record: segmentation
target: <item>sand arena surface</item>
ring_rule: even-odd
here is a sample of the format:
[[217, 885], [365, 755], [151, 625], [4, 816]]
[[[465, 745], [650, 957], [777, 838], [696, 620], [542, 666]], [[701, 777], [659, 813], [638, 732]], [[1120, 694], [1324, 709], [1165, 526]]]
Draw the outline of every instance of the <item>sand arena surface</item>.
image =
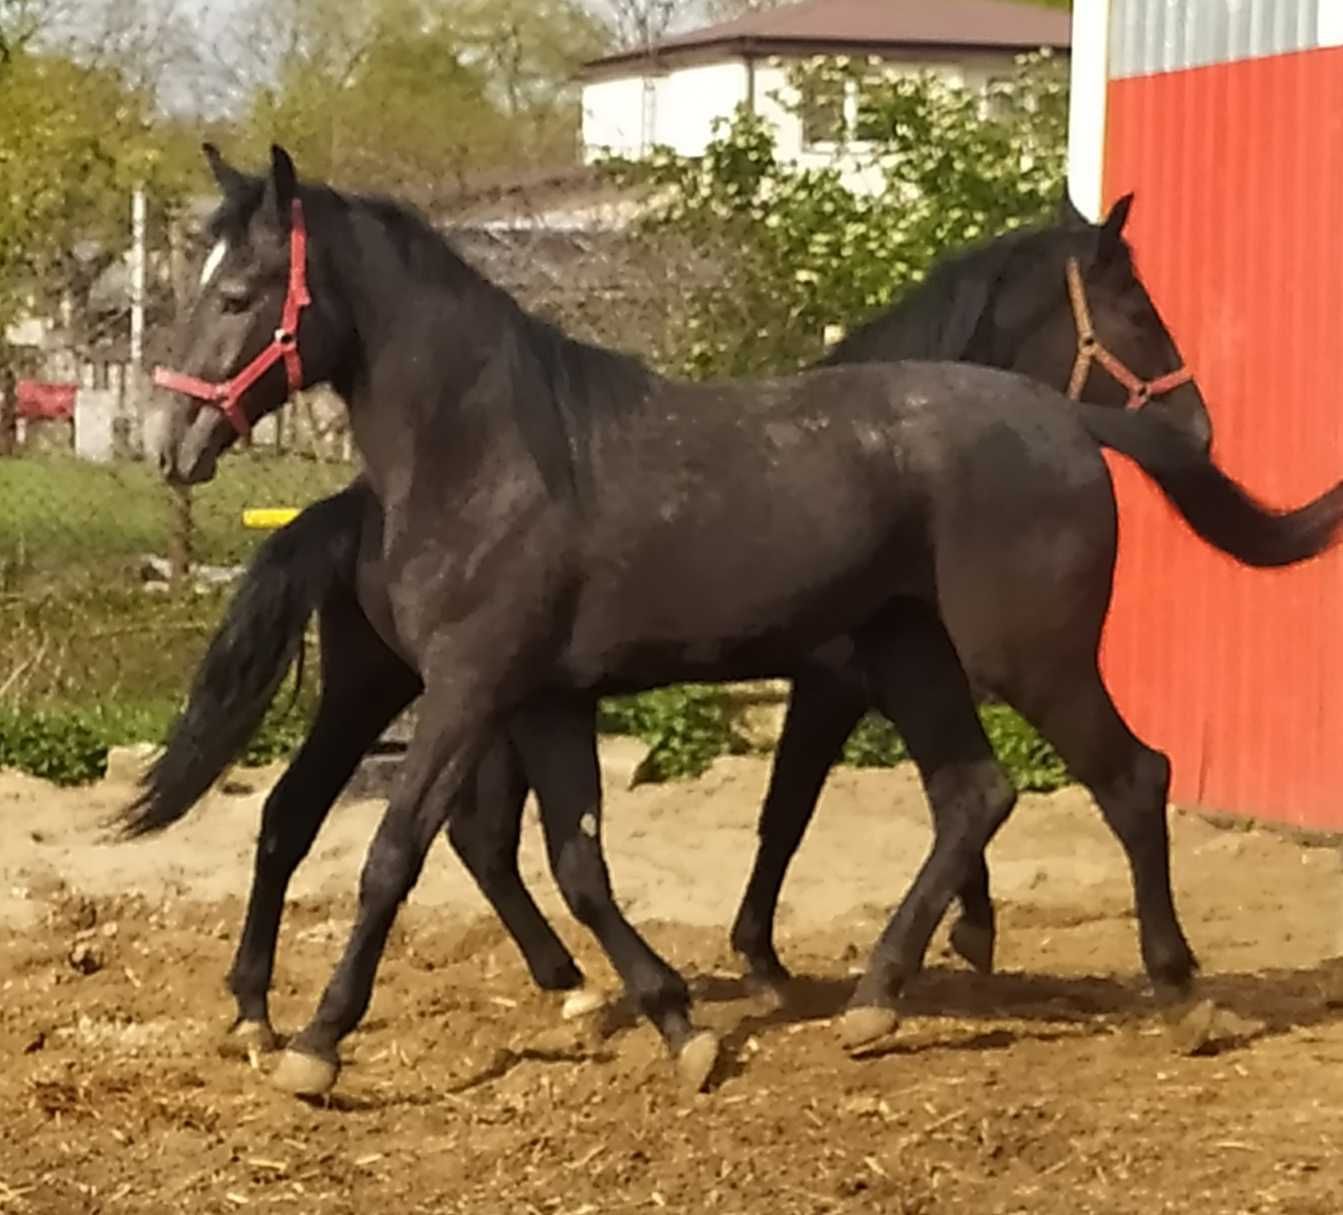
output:
[[[534, 991], [517, 956], [445, 844], [439, 844], [394, 935], [365, 1026], [349, 1039], [336, 1098], [310, 1107], [272, 1090], [265, 1071], [220, 1049], [233, 1007], [223, 984], [241, 917], [262, 793], [215, 795], [175, 830], [137, 845], [103, 843], [97, 823], [127, 795], [125, 785], [63, 791], [12, 773], [0, 773], [0, 811], [7, 825], [0, 875], [0, 1212], [494, 1212], [581, 1215], [620, 1211], [1056, 1215], [1174, 1212], [1336, 1215], [1343, 1206], [1343, 1012], [1329, 1002], [1343, 878], [1333, 850], [1303, 847], [1267, 831], [1228, 831], [1186, 815], [1172, 816], [1176, 895], [1210, 993], [1242, 1032], [1206, 1056], [1182, 1055], [1155, 1014], [1141, 974], [1126, 868], [1119, 850], [1081, 790], [1024, 799], [989, 854], [1001, 919], [997, 976], [977, 977], [948, 955], [940, 932], [926, 974], [910, 988], [901, 1032], [874, 1057], [852, 1060], [837, 1045], [834, 1025], [859, 963], [928, 846], [927, 812], [913, 770], [836, 772], [784, 893], [779, 949], [800, 978], [785, 1009], [743, 991], [724, 938], [748, 868], [766, 763], [725, 758], [699, 781], [610, 793], [606, 832], [615, 886], [628, 913], [693, 982], [701, 1020], [725, 1039], [720, 1080], [708, 1095], [683, 1095], [651, 1028], [608, 1015], [601, 1031], [560, 1023], [557, 998]], [[306, 1018], [346, 935], [358, 869], [381, 805], [339, 806], [295, 881], [280, 947], [273, 1012], [282, 1031]], [[523, 873], [595, 981], [610, 986], [611, 970], [560, 907], [529, 808]]]

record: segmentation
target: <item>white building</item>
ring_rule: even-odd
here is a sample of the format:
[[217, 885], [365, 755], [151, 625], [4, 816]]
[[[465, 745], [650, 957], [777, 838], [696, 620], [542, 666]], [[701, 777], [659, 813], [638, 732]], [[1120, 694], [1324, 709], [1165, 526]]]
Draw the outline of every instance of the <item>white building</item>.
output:
[[779, 155], [806, 166], [832, 165], [842, 144], [846, 154], [861, 154], [861, 98], [852, 86], [845, 98], [796, 98], [787, 85], [790, 66], [817, 56], [844, 56], [881, 61], [873, 72], [934, 70], [957, 82], [982, 85], [1011, 71], [1016, 55], [1045, 48], [1066, 54], [1071, 39], [1068, 12], [1010, 0], [806, 0], [665, 39], [649, 49], [630, 50], [589, 62], [583, 72], [583, 145], [589, 162], [609, 152], [637, 159], [659, 144], [685, 155], [700, 155], [713, 135], [714, 120], [730, 116], [742, 103], [774, 124]]

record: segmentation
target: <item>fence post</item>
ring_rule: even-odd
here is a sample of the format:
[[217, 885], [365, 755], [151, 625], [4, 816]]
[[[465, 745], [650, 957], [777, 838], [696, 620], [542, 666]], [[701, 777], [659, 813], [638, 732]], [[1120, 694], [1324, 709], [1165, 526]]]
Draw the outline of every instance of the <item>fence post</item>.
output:
[[172, 519], [169, 543], [169, 555], [171, 579], [175, 582], [184, 580], [190, 572], [192, 545], [192, 512], [190, 487], [174, 485], [171, 489], [172, 503]]
[[8, 356], [9, 352], [7, 345], [0, 340], [0, 457], [10, 456], [14, 455], [17, 447], [17, 379], [13, 365]]

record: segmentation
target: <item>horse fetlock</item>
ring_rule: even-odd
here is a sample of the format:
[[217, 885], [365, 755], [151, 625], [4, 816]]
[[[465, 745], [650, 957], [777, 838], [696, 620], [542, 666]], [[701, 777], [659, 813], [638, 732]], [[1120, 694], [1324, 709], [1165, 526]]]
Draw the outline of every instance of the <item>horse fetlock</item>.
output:
[[1195, 977], [1198, 971], [1198, 961], [1183, 938], [1172, 942], [1144, 948], [1144, 964], [1159, 1000], [1164, 1003], [1178, 1002], [1187, 998], [1192, 989]]

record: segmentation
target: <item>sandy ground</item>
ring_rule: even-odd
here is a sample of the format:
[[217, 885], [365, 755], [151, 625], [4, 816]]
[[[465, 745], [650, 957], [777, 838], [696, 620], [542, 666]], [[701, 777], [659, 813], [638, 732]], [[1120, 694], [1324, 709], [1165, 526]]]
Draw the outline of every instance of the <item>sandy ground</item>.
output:
[[[726, 1057], [712, 1092], [683, 1094], [650, 1028], [616, 1023], [602, 1036], [561, 1027], [554, 998], [533, 991], [515, 954], [446, 845], [440, 843], [394, 936], [367, 1022], [349, 1041], [338, 1096], [323, 1105], [303, 1105], [271, 1089], [264, 1071], [220, 1049], [232, 1010], [223, 982], [239, 921], [266, 772], [247, 795], [215, 794], [177, 829], [138, 845], [105, 843], [97, 825], [127, 794], [123, 784], [69, 792], [0, 772], [0, 810], [7, 827], [0, 869], [0, 1212], [451, 1211], [592, 1215], [609, 1211], [994, 1213], [1177, 1212], [1333, 1215], [1343, 1210], [1343, 1010], [1330, 1001], [1341, 875], [1336, 854], [1259, 831], [1218, 829], [1193, 816], [1173, 816], [1174, 865], [1183, 920], [1204, 965], [1203, 990], [1237, 1018], [1241, 1033], [1204, 1056], [1182, 1053], [1155, 1013], [1141, 976], [1123, 858], [1083, 792], [1024, 798], [989, 855], [1000, 916], [999, 974], [976, 977], [948, 956], [940, 934], [898, 1035], [872, 1057], [852, 1060], [838, 1046], [833, 1026], [859, 962], [927, 847], [926, 807], [911, 770], [837, 772], [784, 893], [780, 949], [800, 977], [782, 1010], [742, 990], [724, 938], [748, 867], [767, 766], [758, 759], [725, 759], [695, 783], [613, 791], [607, 809], [608, 850], [622, 905], [695, 984], [701, 1019], [723, 1034]], [[338, 808], [293, 886], [276, 979], [275, 1017], [290, 1030], [306, 1017], [346, 934], [357, 871], [381, 805], [355, 802]], [[560, 908], [529, 811], [523, 873], [593, 977], [609, 985], [610, 970]]]

